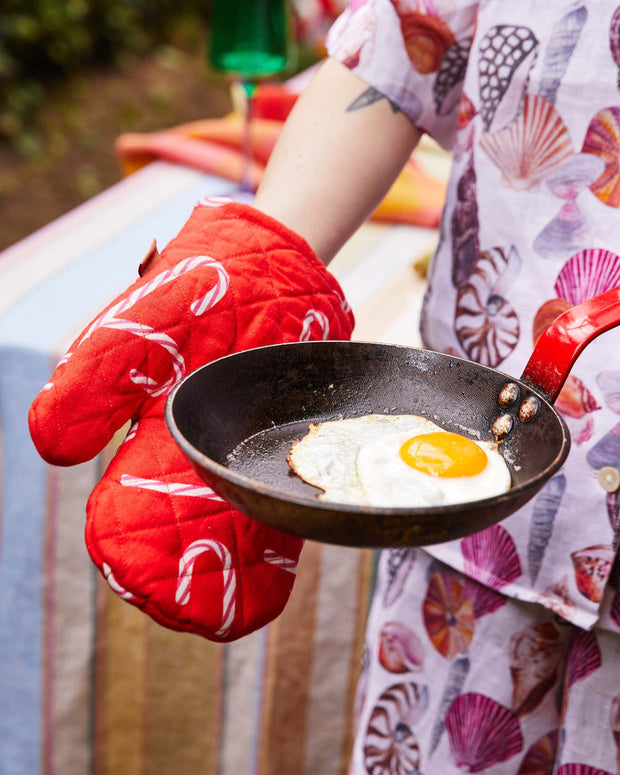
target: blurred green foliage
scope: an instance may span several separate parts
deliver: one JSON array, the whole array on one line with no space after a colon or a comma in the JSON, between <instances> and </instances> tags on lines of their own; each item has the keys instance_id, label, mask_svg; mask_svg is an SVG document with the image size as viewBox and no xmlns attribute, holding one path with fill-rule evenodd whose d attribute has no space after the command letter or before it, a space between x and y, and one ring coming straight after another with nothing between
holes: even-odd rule
<instances>
[{"instance_id":1,"label":"blurred green foliage","mask_svg":"<svg viewBox=\"0 0 620 775\"><path fill-rule=\"evenodd\" d=\"M108 65L128 55L146 54L185 30L201 31L205 27L209 12L209 0L3 0L0 4L0 138L15 140L26 133L44 99L46 87L61 80L74 77L95 66Z\"/></svg>"}]
</instances>

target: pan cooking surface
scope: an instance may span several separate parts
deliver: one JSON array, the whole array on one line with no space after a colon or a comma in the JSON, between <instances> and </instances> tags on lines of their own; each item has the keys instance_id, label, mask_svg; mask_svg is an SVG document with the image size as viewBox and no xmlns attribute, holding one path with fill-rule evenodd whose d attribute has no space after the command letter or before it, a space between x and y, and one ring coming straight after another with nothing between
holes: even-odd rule
<instances>
[{"instance_id":1,"label":"pan cooking surface","mask_svg":"<svg viewBox=\"0 0 620 775\"><path fill-rule=\"evenodd\" d=\"M361 507L317 501L318 489L302 481L291 469L286 458L292 443L306 435L310 423L373 414L415 414L424 416L446 429L481 439L492 439L491 425L501 411L496 399L508 376L465 360L414 348L358 342L308 342L260 348L228 356L197 370L182 381L168 399L166 418L173 436L198 474L233 506L262 522L316 540L355 546L390 546L432 543L473 533L500 520L528 501L563 462L569 447L568 431L553 406L543 399L539 417L526 425L517 421L501 448L511 471L515 487L504 495L473 503L423 509ZM532 393L531 389L520 383L521 397Z\"/></svg>"}]
</instances>

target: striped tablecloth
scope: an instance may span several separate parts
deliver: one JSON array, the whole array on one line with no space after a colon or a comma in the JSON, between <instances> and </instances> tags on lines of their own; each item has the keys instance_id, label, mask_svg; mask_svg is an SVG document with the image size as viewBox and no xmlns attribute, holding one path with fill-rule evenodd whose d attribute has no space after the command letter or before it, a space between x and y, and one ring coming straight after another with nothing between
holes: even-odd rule
<instances>
[{"instance_id":1,"label":"striped tablecloth","mask_svg":"<svg viewBox=\"0 0 620 775\"><path fill-rule=\"evenodd\" d=\"M26 415L29 405L76 334L95 312L132 281L153 236L162 247L179 229L200 196L230 193L232 184L198 172L156 162L0 254L0 774L5 775L344 775L346 773L354 709L354 690L362 652L364 624L373 572L373 552L306 543L295 588L285 613L273 624L238 642L224 646L162 628L114 595L93 569L83 544L84 503L111 454L67 470L43 464L29 438ZM356 339L417 344L417 318L423 283L411 267L416 257L433 246L435 232L406 226L365 225L331 264L357 315Z\"/></svg>"}]
</instances>

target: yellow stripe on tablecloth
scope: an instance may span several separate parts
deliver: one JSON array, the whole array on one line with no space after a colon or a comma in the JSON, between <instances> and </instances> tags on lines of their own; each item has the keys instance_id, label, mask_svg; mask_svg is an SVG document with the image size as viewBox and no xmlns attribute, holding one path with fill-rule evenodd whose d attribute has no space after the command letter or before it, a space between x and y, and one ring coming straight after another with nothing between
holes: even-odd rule
<instances>
[{"instance_id":1,"label":"yellow stripe on tablecloth","mask_svg":"<svg viewBox=\"0 0 620 775\"><path fill-rule=\"evenodd\" d=\"M149 620L148 625L148 654L146 666L146 691L144 697L144 760L142 775L217 775L221 722L223 646L198 636L171 631Z\"/></svg>"},{"instance_id":2,"label":"yellow stripe on tablecloth","mask_svg":"<svg viewBox=\"0 0 620 775\"><path fill-rule=\"evenodd\" d=\"M101 580L100 585L100 632L98 642L97 678L98 700L96 711L96 771L98 775L144 775L144 754L145 732L144 703L147 678L146 651L148 619L142 612L122 600Z\"/></svg>"}]
</instances>

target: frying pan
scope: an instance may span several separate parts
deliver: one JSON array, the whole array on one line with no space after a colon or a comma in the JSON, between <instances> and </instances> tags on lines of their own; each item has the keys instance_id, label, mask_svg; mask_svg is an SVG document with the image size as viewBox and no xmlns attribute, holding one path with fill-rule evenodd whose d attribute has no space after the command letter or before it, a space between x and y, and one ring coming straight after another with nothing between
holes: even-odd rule
<instances>
[{"instance_id":1,"label":"frying pan","mask_svg":"<svg viewBox=\"0 0 620 775\"><path fill-rule=\"evenodd\" d=\"M275 345L239 352L211 362L182 379L167 399L165 420L173 437L199 476L230 504L254 519L310 540L359 547L380 547L426 545L470 535L502 520L528 502L563 463L570 449L570 436L565 422L552 405L581 350L595 337L620 323L620 286L572 308L557 318L541 335L520 379L462 358L423 349L360 341L316 341ZM512 486L508 493L470 503L423 508L381 508L330 503L316 499L320 491L295 476L285 459L292 443L307 434L309 423L373 414L420 414L449 430L480 439L496 439L511 471Z\"/></svg>"}]
</instances>

